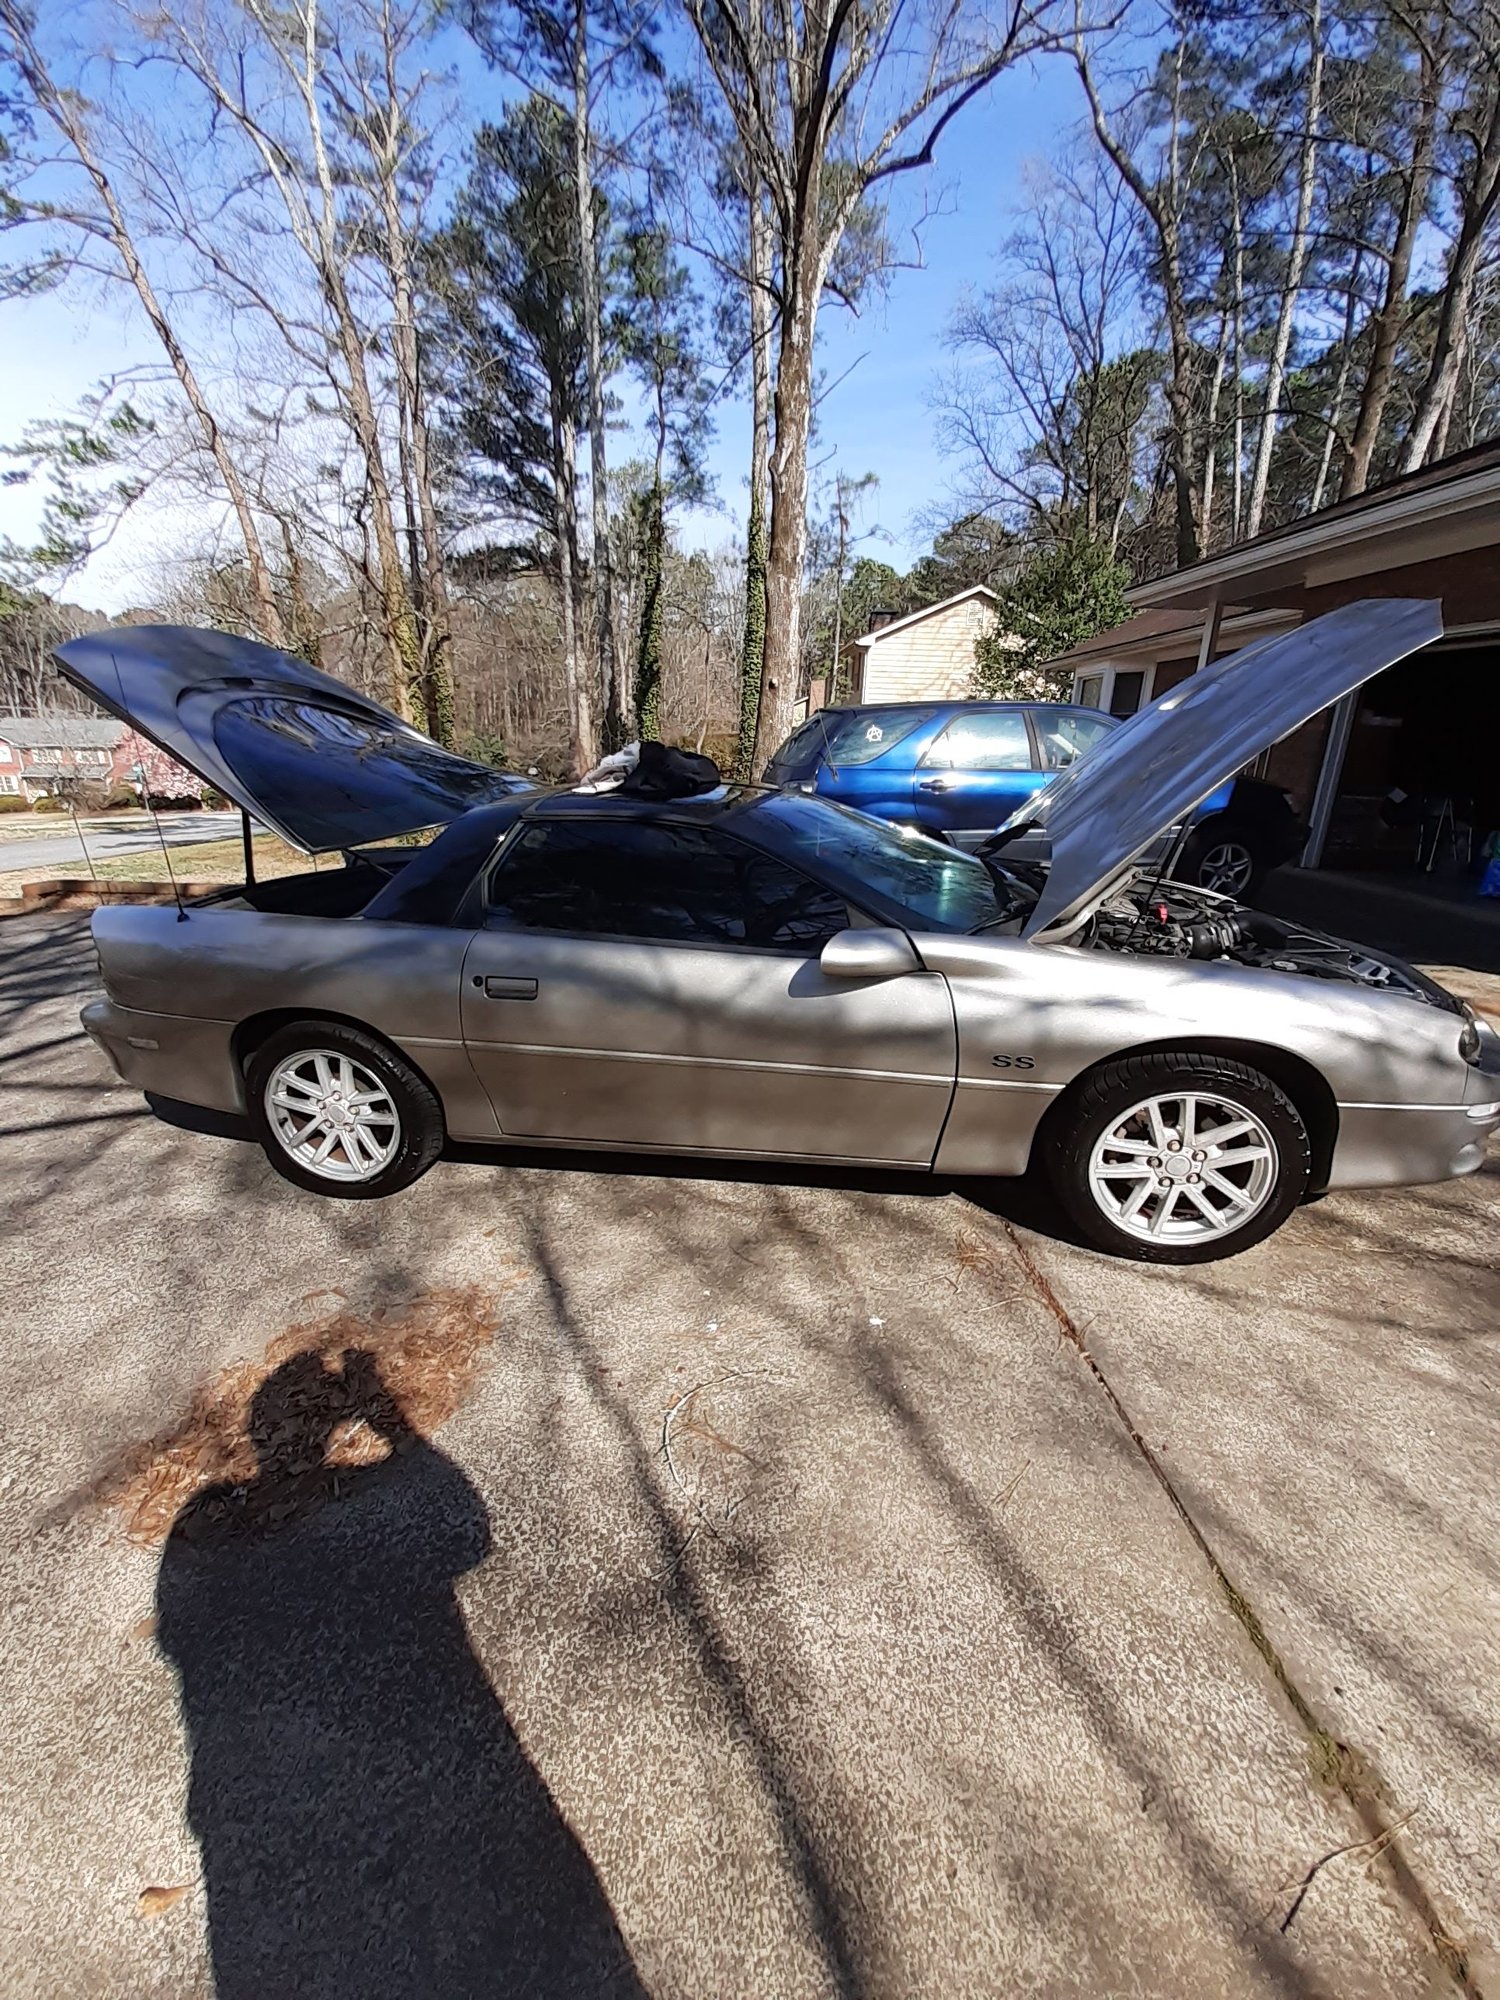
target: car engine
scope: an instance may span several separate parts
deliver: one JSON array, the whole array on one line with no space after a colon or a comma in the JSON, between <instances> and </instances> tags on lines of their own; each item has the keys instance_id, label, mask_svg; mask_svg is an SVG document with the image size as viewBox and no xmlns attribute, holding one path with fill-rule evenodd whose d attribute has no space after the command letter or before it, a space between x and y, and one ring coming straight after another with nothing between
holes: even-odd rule
<instances>
[{"instance_id":1,"label":"car engine","mask_svg":"<svg viewBox=\"0 0 1500 2000\"><path fill-rule=\"evenodd\" d=\"M1458 1013L1462 1004L1414 968L1215 895L1169 882L1121 893L1099 908L1076 942L1104 950L1205 961L1223 961L1403 993Z\"/></svg>"}]
</instances>

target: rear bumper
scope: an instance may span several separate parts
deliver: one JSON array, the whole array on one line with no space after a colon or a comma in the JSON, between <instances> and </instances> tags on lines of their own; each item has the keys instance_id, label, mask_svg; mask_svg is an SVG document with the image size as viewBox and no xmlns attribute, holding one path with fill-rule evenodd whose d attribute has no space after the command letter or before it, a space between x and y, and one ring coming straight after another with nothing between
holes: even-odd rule
<instances>
[{"instance_id":1,"label":"rear bumper","mask_svg":"<svg viewBox=\"0 0 1500 2000\"><path fill-rule=\"evenodd\" d=\"M82 1026L108 1058L121 1079L136 1089L214 1110L238 1114L244 1110L241 1076L231 1047L232 1023L132 1011L103 998L89 1002L81 1011Z\"/></svg>"},{"instance_id":2,"label":"rear bumper","mask_svg":"<svg viewBox=\"0 0 1500 2000\"><path fill-rule=\"evenodd\" d=\"M1472 1173L1482 1165L1490 1138L1500 1124L1500 1101L1487 1098L1462 1104L1442 1106L1340 1105L1339 1128L1329 1179L1330 1189L1433 1183Z\"/></svg>"}]
</instances>

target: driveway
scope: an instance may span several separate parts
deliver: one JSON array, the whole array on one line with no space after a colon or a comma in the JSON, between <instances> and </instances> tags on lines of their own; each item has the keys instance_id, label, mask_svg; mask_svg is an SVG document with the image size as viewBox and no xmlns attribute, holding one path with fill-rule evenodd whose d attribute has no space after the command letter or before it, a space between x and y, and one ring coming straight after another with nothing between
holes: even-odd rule
<instances>
[{"instance_id":1,"label":"driveway","mask_svg":"<svg viewBox=\"0 0 1500 2000\"><path fill-rule=\"evenodd\" d=\"M1500 1990L1500 1744L1497 1740L1500 1408L1494 1177L1407 1195L1328 1199L1243 1258L1190 1273L1124 1268L1062 1242L1017 1192L568 1157L449 1161L390 1203L330 1203L294 1192L238 1139L161 1122L114 1080L76 1027L92 964L77 919L0 922L7 1339L0 1345L3 1875L0 1986L9 1996L332 1997L652 1995L652 2000L1034 1995L1414 1996Z\"/></svg>"}]
</instances>

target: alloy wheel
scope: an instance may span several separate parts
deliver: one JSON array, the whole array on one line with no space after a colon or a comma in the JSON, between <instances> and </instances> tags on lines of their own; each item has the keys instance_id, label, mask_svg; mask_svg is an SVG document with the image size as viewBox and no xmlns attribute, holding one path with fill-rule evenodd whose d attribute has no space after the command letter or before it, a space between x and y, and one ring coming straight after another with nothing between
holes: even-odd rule
<instances>
[{"instance_id":1,"label":"alloy wheel","mask_svg":"<svg viewBox=\"0 0 1500 2000\"><path fill-rule=\"evenodd\" d=\"M307 1171L332 1182L357 1183L373 1179L390 1165L402 1143L401 1121L388 1087L374 1070L337 1049L298 1050L278 1064L266 1082L264 1100L268 1122L286 1155Z\"/></svg>"},{"instance_id":2,"label":"alloy wheel","mask_svg":"<svg viewBox=\"0 0 1500 2000\"><path fill-rule=\"evenodd\" d=\"M1234 895L1243 893L1250 883L1254 870L1254 859L1249 849L1240 841L1226 840L1216 843L1205 851L1200 860L1197 873L1199 886L1218 893Z\"/></svg>"},{"instance_id":3,"label":"alloy wheel","mask_svg":"<svg viewBox=\"0 0 1500 2000\"><path fill-rule=\"evenodd\" d=\"M1260 1117L1230 1098L1204 1092L1183 1092L1144 1099L1111 1121L1094 1146L1087 1171L1091 1197L1102 1213L1123 1232L1152 1242L1197 1243L1226 1237L1246 1224L1266 1204L1276 1185L1280 1162L1275 1141Z\"/></svg>"}]
</instances>

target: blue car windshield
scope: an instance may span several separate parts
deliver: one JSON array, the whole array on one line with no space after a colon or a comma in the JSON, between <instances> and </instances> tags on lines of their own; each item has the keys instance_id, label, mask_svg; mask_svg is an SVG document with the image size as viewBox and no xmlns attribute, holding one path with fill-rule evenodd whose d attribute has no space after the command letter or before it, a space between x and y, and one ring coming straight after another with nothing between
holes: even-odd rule
<instances>
[{"instance_id":1,"label":"blue car windshield","mask_svg":"<svg viewBox=\"0 0 1500 2000\"><path fill-rule=\"evenodd\" d=\"M864 814L809 795L774 792L757 801L753 813L776 821L778 848L789 858L796 857L858 901L861 888L907 912L912 928L948 932L967 932L1000 924L1030 908L1035 894L1016 881L1012 900L1002 893L984 863L922 835L905 834Z\"/></svg>"}]
</instances>

